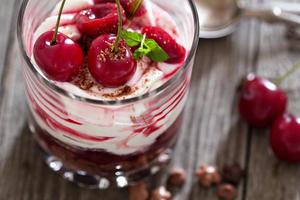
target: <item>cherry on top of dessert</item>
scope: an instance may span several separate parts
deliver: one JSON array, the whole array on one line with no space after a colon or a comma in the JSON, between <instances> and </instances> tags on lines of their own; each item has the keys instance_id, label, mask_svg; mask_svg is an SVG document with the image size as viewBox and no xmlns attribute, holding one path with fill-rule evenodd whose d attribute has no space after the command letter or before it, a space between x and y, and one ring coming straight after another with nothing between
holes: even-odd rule
<instances>
[{"instance_id":1,"label":"cherry on top of dessert","mask_svg":"<svg viewBox=\"0 0 300 200\"><path fill-rule=\"evenodd\" d=\"M185 57L185 49L180 45L166 32L160 28L147 26L142 29L143 35L137 32L130 32L123 30L122 25L126 19L125 12L121 5L120 0L97 0L95 5L87 9L82 10L75 16L75 20L79 29L83 34L83 38L89 38L92 42L88 45L87 62L89 71L95 81L101 84L105 87L119 87L126 84L133 76L136 70L138 60L145 55L149 57L152 61L159 62L179 63L183 61ZM58 32L59 23L65 1L63 0L60 9L56 26L55 31L49 31L41 35L35 43L33 51L35 60L47 77L56 81L72 81L75 76L77 77L83 66L84 55L82 50L78 44L63 34ZM121 0L124 6L131 15L134 15L137 10L140 10L142 0L125 1ZM134 46L137 46L135 50L130 49ZM90 41L82 39L81 41ZM112 2L116 1L116 3L109 3Z\"/></svg>"},{"instance_id":2,"label":"cherry on top of dessert","mask_svg":"<svg viewBox=\"0 0 300 200\"><path fill-rule=\"evenodd\" d=\"M52 39L55 31L50 31L42 34L37 40L34 45L33 54L36 62L40 68L46 75L49 78L56 81L71 81L79 72L82 67L83 61L83 53L79 45L65 35L61 33L57 33L56 44L51 44Z\"/></svg>"},{"instance_id":3,"label":"cherry on top of dessert","mask_svg":"<svg viewBox=\"0 0 300 200\"><path fill-rule=\"evenodd\" d=\"M92 37L96 37L102 34L111 33L117 33L118 29L118 18L117 5L114 3L104 3L100 4L97 4L90 8L82 10L75 18L77 25L77 26L82 33L88 36ZM126 20L125 12L123 8L121 8L122 16L122 21L125 22Z\"/></svg>"},{"instance_id":4,"label":"cherry on top of dessert","mask_svg":"<svg viewBox=\"0 0 300 200\"><path fill-rule=\"evenodd\" d=\"M112 51L113 45L116 39L116 36L112 34L104 34L95 39L92 43L90 48L88 52L88 67L91 74L96 81L101 84L105 87L118 87L123 85L127 83L131 79L135 72L137 64L133 57L132 53L130 49L123 40L120 40L118 44L118 51L116 52Z\"/></svg>"},{"instance_id":5,"label":"cherry on top of dessert","mask_svg":"<svg viewBox=\"0 0 300 200\"><path fill-rule=\"evenodd\" d=\"M70 38L63 34L58 32L60 21L61 16L66 0L63 0L60 8L55 29L55 31L49 31L42 34L36 41L33 48L33 55L36 62L47 77L53 80L58 81L71 81L79 72L82 67L83 63L83 52L79 45Z\"/></svg>"},{"instance_id":6,"label":"cherry on top of dessert","mask_svg":"<svg viewBox=\"0 0 300 200\"><path fill-rule=\"evenodd\" d=\"M117 5L118 19L118 35L109 34L105 34L100 36L93 41L89 49L88 54L88 67L91 74L96 81L106 87L118 87L123 85L131 79L134 74L136 70L137 64L133 56L130 48L121 37L122 29L122 12L120 2L119 0L116 0Z\"/></svg>"}]
</instances>

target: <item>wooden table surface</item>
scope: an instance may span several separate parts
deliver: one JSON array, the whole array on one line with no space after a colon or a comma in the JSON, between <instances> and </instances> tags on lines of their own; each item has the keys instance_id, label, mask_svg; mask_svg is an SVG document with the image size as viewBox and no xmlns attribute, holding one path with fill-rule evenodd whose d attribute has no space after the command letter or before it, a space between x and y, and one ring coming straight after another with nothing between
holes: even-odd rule
<instances>
[{"instance_id":1,"label":"wooden table surface","mask_svg":"<svg viewBox=\"0 0 300 200\"><path fill-rule=\"evenodd\" d=\"M193 174L197 166L204 164L210 164L218 166L238 162L246 169L246 176L243 182L239 187L239 195L238 200L300 200L300 165L290 165L276 160L270 150L268 143L268 130L257 130L249 127L239 119L236 108L236 88L241 77L250 71L268 77L274 77L282 73L300 58L300 50L290 49L290 42L285 37L285 28L279 25L273 26L253 20L245 20L235 33L228 37L214 40L200 40L195 63L191 90L185 111L186 115L180 139L177 146L173 165L185 168L188 174L187 184L175 195L174 200L216 200L215 189L205 190L199 187ZM102 191L82 189L64 180L48 169L40 157L38 151L26 125L26 108L19 53L15 33L17 9L20 4L20 0L0 0L0 82L0 200L119 200L126 200L127 189ZM298 71L282 84L289 97L289 111L295 114L300 114L300 84ZM161 175L160 181L165 181L165 175Z\"/></svg>"}]
</instances>

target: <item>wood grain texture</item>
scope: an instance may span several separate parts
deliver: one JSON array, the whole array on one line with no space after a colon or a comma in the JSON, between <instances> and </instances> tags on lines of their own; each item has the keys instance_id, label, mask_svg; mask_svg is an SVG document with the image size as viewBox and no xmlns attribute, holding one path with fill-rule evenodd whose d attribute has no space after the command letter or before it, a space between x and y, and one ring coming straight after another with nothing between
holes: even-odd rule
<instances>
[{"instance_id":1,"label":"wood grain texture","mask_svg":"<svg viewBox=\"0 0 300 200\"><path fill-rule=\"evenodd\" d=\"M254 200L258 199L269 200L300 200L300 194L299 185L300 179L300 170L299 165L291 165L277 160L273 154L269 147L269 142L268 138L269 134L269 130L253 130L251 133L251 143L248 172L247 192L246 197L247 200ZM291 44L285 37L286 29L280 25L276 26L272 26L268 24L260 24L260 31L259 46L257 54L258 56L255 66L257 74L268 77L275 77L283 73L293 65L300 57L300 51L295 51L290 48ZM300 110L299 102L300 100L300 92L299 94L300 83L299 78L300 72L298 71L287 79L282 86L288 93L289 101L289 111L294 114L299 116Z\"/></svg>"},{"instance_id":2,"label":"wood grain texture","mask_svg":"<svg viewBox=\"0 0 300 200\"><path fill-rule=\"evenodd\" d=\"M16 0L1 0L0 13L0 26L1 24L0 33L0 60L0 77L1 75L3 70L7 68L7 63L5 63L5 58L7 55L8 50L13 46L10 43L14 37L14 35L10 35L11 32L12 34L12 28L13 30L15 25L13 22L13 17L16 10L15 5Z\"/></svg>"},{"instance_id":3,"label":"wood grain texture","mask_svg":"<svg viewBox=\"0 0 300 200\"><path fill-rule=\"evenodd\" d=\"M216 165L221 167L225 164L237 162L247 169L247 177L240 186L238 200L296 200L300 199L298 186L300 182L300 170L298 166L292 166L277 161L268 149L267 131L249 129L244 123L239 120L236 109L236 88L241 77L251 70L268 77L273 77L281 73L300 57L300 52L289 50L288 41L284 39L284 29L280 26L272 26L260 23L254 20L249 20L244 22L232 36L215 40L200 40L194 67L191 89L185 111L185 117L181 136L178 141L172 165L186 168L188 175L187 184L175 194L173 199L180 200L217 200L214 189L206 190L199 187L193 173L199 165L206 164ZM127 200L127 190L115 190L101 191L82 189L64 180L48 169L41 159L35 144L26 125L26 109L19 54L16 38L9 39L12 45L6 50L5 67L1 81L2 94L0 108L0 200L96 200ZM300 110L299 100L300 94L297 89L300 85L297 79L299 72L288 79L283 86L288 92L290 99L290 110L297 114ZM155 182L165 183L167 174L163 173L156 177ZM13 33L15 28L11 28L11 34L0 32L0 38L4 37L8 39ZM13 3L4 4L8 9ZM0 21L4 19L0 15Z\"/></svg>"}]
</instances>

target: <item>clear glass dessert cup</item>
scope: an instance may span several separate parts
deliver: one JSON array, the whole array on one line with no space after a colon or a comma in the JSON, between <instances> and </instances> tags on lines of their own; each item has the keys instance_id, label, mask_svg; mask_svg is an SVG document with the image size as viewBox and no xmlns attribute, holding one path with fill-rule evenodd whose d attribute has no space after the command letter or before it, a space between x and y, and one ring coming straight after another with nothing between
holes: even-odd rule
<instances>
[{"instance_id":1,"label":"clear glass dessert cup","mask_svg":"<svg viewBox=\"0 0 300 200\"><path fill-rule=\"evenodd\" d=\"M32 56L33 34L37 27L49 14L59 0L24 0L19 14L18 25L18 36L20 47L22 53L23 69L26 88L26 93L30 112L28 119L29 126L43 154L45 161L50 168L60 174L65 178L78 184L93 188L124 187L157 172L169 160L180 129L182 118L182 112L188 93L195 53L197 48L199 27L196 10L192 0L148 0L165 10L173 17L180 33L184 35L183 39L188 52L187 58L180 70L171 78L156 89L140 96L124 100L110 101L104 101L86 98L71 93L59 87L53 82L44 77L33 65L30 58Z\"/></svg>"}]
</instances>

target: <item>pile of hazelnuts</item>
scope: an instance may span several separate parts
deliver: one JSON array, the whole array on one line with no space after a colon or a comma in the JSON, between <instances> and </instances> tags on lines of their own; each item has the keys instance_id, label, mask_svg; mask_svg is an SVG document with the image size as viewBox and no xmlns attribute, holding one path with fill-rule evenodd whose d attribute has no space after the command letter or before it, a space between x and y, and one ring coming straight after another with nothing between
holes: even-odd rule
<instances>
[{"instance_id":1,"label":"pile of hazelnuts","mask_svg":"<svg viewBox=\"0 0 300 200\"><path fill-rule=\"evenodd\" d=\"M234 200L237 196L237 188L242 179L244 175L244 170L236 163L232 165L225 165L221 173L217 167L205 165L202 165L196 169L195 174L197 181L201 188L208 189L212 187L217 187L216 191L216 195L221 199L226 200ZM168 177L167 184L167 189L164 185L156 188L149 194L147 186L145 182L141 182L129 188L129 200L171 200L172 196L172 193L183 187L187 180L187 176L185 171L181 168L176 167L171 170Z\"/></svg>"}]
</instances>

